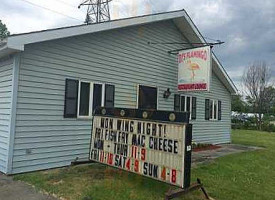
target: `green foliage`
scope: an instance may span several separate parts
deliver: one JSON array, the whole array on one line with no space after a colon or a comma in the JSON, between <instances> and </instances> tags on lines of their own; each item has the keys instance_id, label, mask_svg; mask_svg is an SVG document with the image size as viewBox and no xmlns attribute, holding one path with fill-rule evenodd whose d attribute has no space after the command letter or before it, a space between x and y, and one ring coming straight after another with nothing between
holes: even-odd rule
<instances>
[{"instance_id":1,"label":"green foliage","mask_svg":"<svg viewBox=\"0 0 275 200\"><path fill-rule=\"evenodd\" d=\"M263 113L268 114L275 114L271 112L274 111L275 105L275 88L271 86L270 86L264 89L263 106Z\"/></svg>"},{"instance_id":2,"label":"green foliage","mask_svg":"<svg viewBox=\"0 0 275 200\"><path fill-rule=\"evenodd\" d=\"M275 125L268 122L264 122L262 128L263 131L271 132L275 132Z\"/></svg>"},{"instance_id":3,"label":"green foliage","mask_svg":"<svg viewBox=\"0 0 275 200\"><path fill-rule=\"evenodd\" d=\"M244 119L246 120L241 120L235 117L231 119L232 125L232 129L236 129L251 130L258 130L256 118L255 117L251 117ZM271 132L275 132L275 125L270 123L271 119L275 120L274 119L274 117L268 116L270 117L265 117L263 122L262 123L262 131Z\"/></svg>"},{"instance_id":4,"label":"green foliage","mask_svg":"<svg viewBox=\"0 0 275 200\"><path fill-rule=\"evenodd\" d=\"M232 111L239 112L239 113L243 113L247 112L247 108L246 103L242 100L242 96L240 95L235 95L237 96L233 96L232 99Z\"/></svg>"},{"instance_id":5,"label":"green foliage","mask_svg":"<svg viewBox=\"0 0 275 200\"><path fill-rule=\"evenodd\" d=\"M252 108L248 105L246 101L243 100L241 95L235 95L237 96L233 96L232 99L232 111L234 111L240 113L248 113L252 111Z\"/></svg>"},{"instance_id":6,"label":"green foliage","mask_svg":"<svg viewBox=\"0 0 275 200\"><path fill-rule=\"evenodd\" d=\"M241 119L240 119L237 117L233 117L231 121L232 123L232 129L236 129L251 130L257 130L257 126L256 119L255 117L249 117Z\"/></svg>"},{"instance_id":7,"label":"green foliage","mask_svg":"<svg viewBox=\"0 0 275 200\"><path fill-rule=\"evenodd\" d=\"M10 35L10 33L7 28L5 24L4 25L0 19L0 40L4 39Z\"/></svg>"}]
</instances>

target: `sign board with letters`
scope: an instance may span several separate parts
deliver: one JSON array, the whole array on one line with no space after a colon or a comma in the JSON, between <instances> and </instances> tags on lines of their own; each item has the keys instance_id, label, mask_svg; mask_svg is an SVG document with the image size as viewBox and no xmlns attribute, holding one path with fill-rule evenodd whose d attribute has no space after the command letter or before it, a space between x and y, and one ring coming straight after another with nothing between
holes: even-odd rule
<instances>
[{"instance_id":1,"label":"sign board with letters","mask_svg":"<svg viewBox=\"0 0 275 200\"><path fill-rule=\"evenodd\" d=\"M100 108L95 111L95 115L93 121L93 125L90 152L90 160L148 177L184 188L189 187L190 183L191 153L192 127L189 123L189 114L185 113L164 111L152 111L136 109L108 108Z\"/></svg>"},{"instance_id":2,"label":"sign board with letters","mask_svg":"<svg viewBox=\"0 0 275 200\"><path fill-rule=\"evenodd\" d=\"M211 72L211 62L212 58L211 54L211 50L210 46L205 46L207 47L201 47L184 50L180 51L178 55L178 90L181 91L209 91Z\"/></svg>"}]
</instances>

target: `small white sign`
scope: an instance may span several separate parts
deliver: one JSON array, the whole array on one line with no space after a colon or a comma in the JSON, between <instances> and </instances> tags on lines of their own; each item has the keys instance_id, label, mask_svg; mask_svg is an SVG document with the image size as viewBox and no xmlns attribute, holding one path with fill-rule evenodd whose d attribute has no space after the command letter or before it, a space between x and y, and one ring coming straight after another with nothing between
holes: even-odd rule
<instances>
[{"instance_id":1,"label":"small white sign","mask_svg":"<svg viewBox=\"0 0 275 200\"><path fill-rule=\"evenodd\" d=\"M178 57L178 90L181 91L209 91L209 87L211 74L211 62L212 58L211 54L211 50L210 46L205 46L207 47L202 47L185 50L180 51Z\"/></svg>"}]
</instances>

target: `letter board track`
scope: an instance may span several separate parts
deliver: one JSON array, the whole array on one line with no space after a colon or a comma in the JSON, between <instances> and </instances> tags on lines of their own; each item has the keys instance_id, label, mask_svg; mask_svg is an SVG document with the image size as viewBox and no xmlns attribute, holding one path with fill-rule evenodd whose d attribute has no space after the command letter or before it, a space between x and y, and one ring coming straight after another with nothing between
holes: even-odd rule
<instances>
[{"instance_id":1,"label":"letter board track","mask_svg":"<svg viewBox=\"0 0 275 200\"><path fill-rule=\"evenodd\" d=\"M189 113L172 112L162 111L154 111L130 109L108 108L100 108L95 111L93 122L92 136L90 150L90 160L98 162L161 181L184 188L189 187L190 183L191 151L192 127L189 123Z\"/></svg>"}]
</instances>

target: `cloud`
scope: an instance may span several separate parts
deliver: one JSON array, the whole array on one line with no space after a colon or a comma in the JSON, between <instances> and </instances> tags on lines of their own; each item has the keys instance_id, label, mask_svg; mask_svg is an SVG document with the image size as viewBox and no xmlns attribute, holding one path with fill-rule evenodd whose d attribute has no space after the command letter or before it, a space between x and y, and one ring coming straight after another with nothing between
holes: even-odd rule
<instances>
[{"instance_id":1,"label":"cloud","mask_svg":"<svg viewBox=\"0 0 275 200\"><path fill-rule=\"evenodd\" d=\"M273 63L272 67L272 75L275 77L275 6L274 0L265 0L261 1L251 0L188 0L183 1L173 0L126 0L113 0L110 6L112 19L129 17L139 15L175 10L185 9L191 17L204 36L225 41L224 45L214 47L215 53L234 81L239 82L241 76L245 67L254 61L260 60L264 60L268 63ZM65 0L26 0L68 16L68 17L31 5L21 0L14 0L18 3L8 0L1 0L0 17L12 33L25 32L75 24L81 24L85 17L85 8L77 9L80 0L65 1L68 3L61 3ZM78 20L71 19L70 17L77 18Z\"/></svg>"},{"instance_id":2,"label":"cloud","mask_svg":"<svg viewBox=\"0 0 275 200\"><path fill-rule=\"evenodd\" d=\"M61 1L56 0L41 1L43 0L28 0L24 1L20 0L16 0L17 3L7 0L1 0L0 14L0 18L7 26L11 33L18 33L27 32L46 29L51 28L62 26L79 24L84 20L85 16L85 12L77 9L77 6L79 2L78 0L71 1L71 5L62 3ZM75 4L75 8L71 6Z\"/></svg>"}]
</instances>

